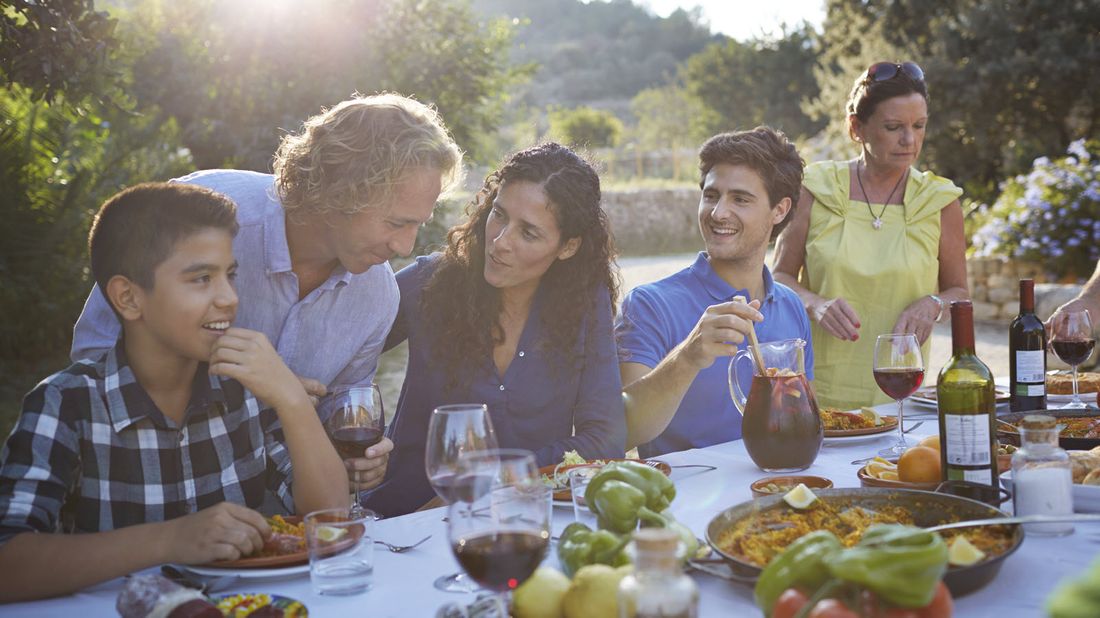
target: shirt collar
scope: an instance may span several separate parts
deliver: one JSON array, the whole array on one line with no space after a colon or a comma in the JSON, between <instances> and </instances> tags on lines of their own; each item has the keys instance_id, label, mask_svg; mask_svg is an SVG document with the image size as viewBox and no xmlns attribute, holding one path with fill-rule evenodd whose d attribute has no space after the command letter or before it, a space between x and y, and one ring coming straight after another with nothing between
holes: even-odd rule
<instances>
[{"instance_id":1,"label":"shirt collar","mask_svg":"<svg viewBox=\"0 0 1100 618\"><path fill-rule=\"evenodd\" d=\"M120 432L147 417L157 426L168 429L177 428L175 423L167 418L158 408L146 391L137 381L126 357L123 341L121 335L115 347L110 350L104 360L106 397L109 416L114 430ZM226 410L226 399L219 378L209 375L207 363L200 363L192 383L190 399L183 423L184 426L197 414L220 414Z\"/></svg>"},{"instance_id":2,"label":"shirt collar","mask_svg":"<svg viewBox=\"0 0 1100 618\"><path fill-rule=\"evenodd\" d=\"M273 202L265 208L263 218L264 256L265 268L268 274L292 272L292 264L286 232L286 213L277 198L273 198ZM352 274L339 263L322 285L322 289L332 289L346 285L351 282ZM274 185L268 191L277 196Z\"/></svg>"},{"instance_id":3,"label":"shirt collar","mask_svg":"<svg viewBox=\"0 0 1100 618\"><path fill-rule=\"evenodd\" d=\"M729 302L734 296L741 295L752 301L747 289L736 289L718 275L711 266L706 251L700 251L696 260L689 268L692 273L716 302ZM764 264L762 272L764 287L764 296L761 302L771 302L774 298L774 281L768 267Z\"/></svg>"}]
</instances>

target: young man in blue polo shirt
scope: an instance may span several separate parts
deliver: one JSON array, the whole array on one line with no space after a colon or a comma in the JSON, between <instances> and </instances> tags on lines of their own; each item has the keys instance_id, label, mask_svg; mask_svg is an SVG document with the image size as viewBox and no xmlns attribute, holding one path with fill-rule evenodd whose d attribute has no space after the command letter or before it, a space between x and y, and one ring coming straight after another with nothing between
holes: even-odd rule
<instances>
[{"instance_id":1,"label":"young man in blue polo shirt","mask_svg":"<svg viewBox=\"0 0 1100 618\"><path fill-rule=\"evenodd\" d=\"M774 280L764 262L767 248L786 224L799 196L804 164L792 143L780 132L765 126L749 131L720 134L709 139L700 150L701 196L698 214L700 229L706 248L691 266L662 280L637 287L625 297L616 330L628 426L628 448L637 446L643 458L741 438L741 418L731 399L727 382L728 361L754 326L760 342L799 338L811 343L810 324L797 294ZM810 380L813 376L812 345L806 345L806 371ZM737 295L751 300L748 304L733 300ZM742 388L749 392L748 370Z\"/></svg>"}]
</instances>

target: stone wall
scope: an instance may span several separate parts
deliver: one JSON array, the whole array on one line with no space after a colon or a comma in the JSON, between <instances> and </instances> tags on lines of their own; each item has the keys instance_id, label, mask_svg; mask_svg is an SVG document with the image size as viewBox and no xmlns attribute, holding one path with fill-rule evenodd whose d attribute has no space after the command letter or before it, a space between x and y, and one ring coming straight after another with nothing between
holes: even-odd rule
<instances>
[{"instance_id":1,"label":"stone wall","mask_svg":"<svg viewBox=\"0 0 1100 618\"><path fill-rule=\"evenodd\" d=\"M1019 312L1019 279L1030 278L1035 279L1036 314L1044 320L1059 306L1076 296L1080 291L1081 285L1065 285L1054 282L1044 271L1041 264L1018 262L1005 258L970 258L967 262L969 288L973 302L975 319L989 321L1009 321Z\"/></svg>"},{"instance_id":2,"label":"stone wall","mask_svg":"<svg viewBox=\"0 0 1100 618\"><path fill-rule=\"evenodd\" d=\"M645 189L603 192L603 204L620 253L628 255L650 255L697 250L701 248L702 242L698 228L697 211L700 193L696 188L678 188L674 189Z\"/></svg>"}]
</instances>

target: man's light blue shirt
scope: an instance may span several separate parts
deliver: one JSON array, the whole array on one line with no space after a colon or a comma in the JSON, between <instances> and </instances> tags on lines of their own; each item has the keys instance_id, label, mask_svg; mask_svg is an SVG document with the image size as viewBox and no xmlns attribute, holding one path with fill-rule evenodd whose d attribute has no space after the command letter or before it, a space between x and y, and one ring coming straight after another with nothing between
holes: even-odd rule
<instances>
[{"instance_id":1,"label":"man's light blue shirt","mask_svg":"<svg viewBox=\"0 0 1100 618\"><path fill-rule=\"evenodd\" d=\"M237 170L207 170L193 173L173 181L208 187L230 197L237 205L240 230L233 243L233 253L239 264L237 275L239 306L233 325L264 333L291 370L300 377L316 379L330 388L371 383L383 344L398 309L399 291L390 264L377 265L356 276L338 265L324 283L299 300L298 278L293 271L286 235L284 211L275 191L273 175ZM114 346L121 327L97 286L91 293L75 326L71 356L74 361L93 358Z\"/></svg>"},{"instance_id":2,"label":"man's light blue shirt","mask_svg":"<svg viewBox=\"0 0 1100 618\"><path fill-rule=\"evenodd\" d=\"M620 362L635 362L653 369L687 337L709 306L726 302L739 295L749 298L749 291L735 289L719 276L710 265L706 252L700 252L693 265L666 278L636 287L624 299L616 327ZM647 457L735 440L741 437L741 415L733 404L728 383L729 359L720 357L708 368L700 371L686 393L675 415L665 431L652 441L639 446L640 456ZM765 320L754 326L761 343L799 337L807 342L805 362L807 377L813 379L813 354L809 320L800 299L790 288L775 282L766 266L763 270L764 293L760 310ZM742 390L747 394L751 383L751 364L746 360L741 383Z\"/></svg>"}]
</instances>

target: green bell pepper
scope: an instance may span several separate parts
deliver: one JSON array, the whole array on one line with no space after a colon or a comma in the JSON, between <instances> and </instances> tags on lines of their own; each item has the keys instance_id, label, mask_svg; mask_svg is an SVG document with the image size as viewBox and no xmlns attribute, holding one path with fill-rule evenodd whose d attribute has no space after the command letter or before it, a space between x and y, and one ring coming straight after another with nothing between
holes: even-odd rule
<instances>
[{"instance_id":1,"label":"green bell pepper","mask_svg":"<svg viewBox=\"0 0 1100 618\"><path fill-rule=\"evenodd\" d=\"M604 564L612 566L619 566L629 563L629 557L623 550L630 540L629 536L621 537L607 530L593 530L581 523L575 522L565 528L558 542L557 551L560 564L565 574L570 577L582 567L591 564Z\"/></svg>"},{"instance_id":2,"label":"green bell pepper","mask_svg":"<svg viewBox=\"0 0 1100 618\"><path fill-rule=\"evenodd\" d=\"M827 561L828 570L834 577L859 584L893 605L905 608L917 608L927 606L935 596L937 586L947 569L948 547L939 535L919 528L895 524L877 524L869 527L856 546L842 551Z\"/></svg>"},{"instance_id":3,"label":"green bell pepper","mask_svg":"<svg viewBox=\"0 0 1100 618\"><path fill-rule=\"evenodd\" d=\"M586 491L586 500L589 492L598 492L602 485L611 480L619 480L640 490L646 495L645 506L656 513L667 509L677 493L671 480L660 471L647 465L633 461L620 461L607 464L591 480Z\"/></svg>"},{"instance_id":4,"label":"green bell pepper","mask_svg":"<svg viewBox=\"0 0 1100 618\"><path fill-rule=\"evenodd\" d=\"M623 481L615 479L604 479L593 492L591 482L585 496L586 502L590 510L597 515L598 527L622 534L627 534L637 527L639 519L658 527L663 527L667 525L663 517L646 506L646 497L643 491Z\"/></svg>"},{"instance_id":5,"label":"green bell pepper","mask_svg":"<svg viewBox=\"0 0 1100 618\"><path fill-rule=\"evenodd\" d=\"M826 566L831 558L843 549L841 543L833 533L825 530L817 530L803 536L788 546L786 550L771 560L762 572L754 589L755 600L766 616L770 616L776 602L784 591L794 586L799 586L811 591L820 588L829 578L829 571Z\"/></svg>"}]
</instances>

